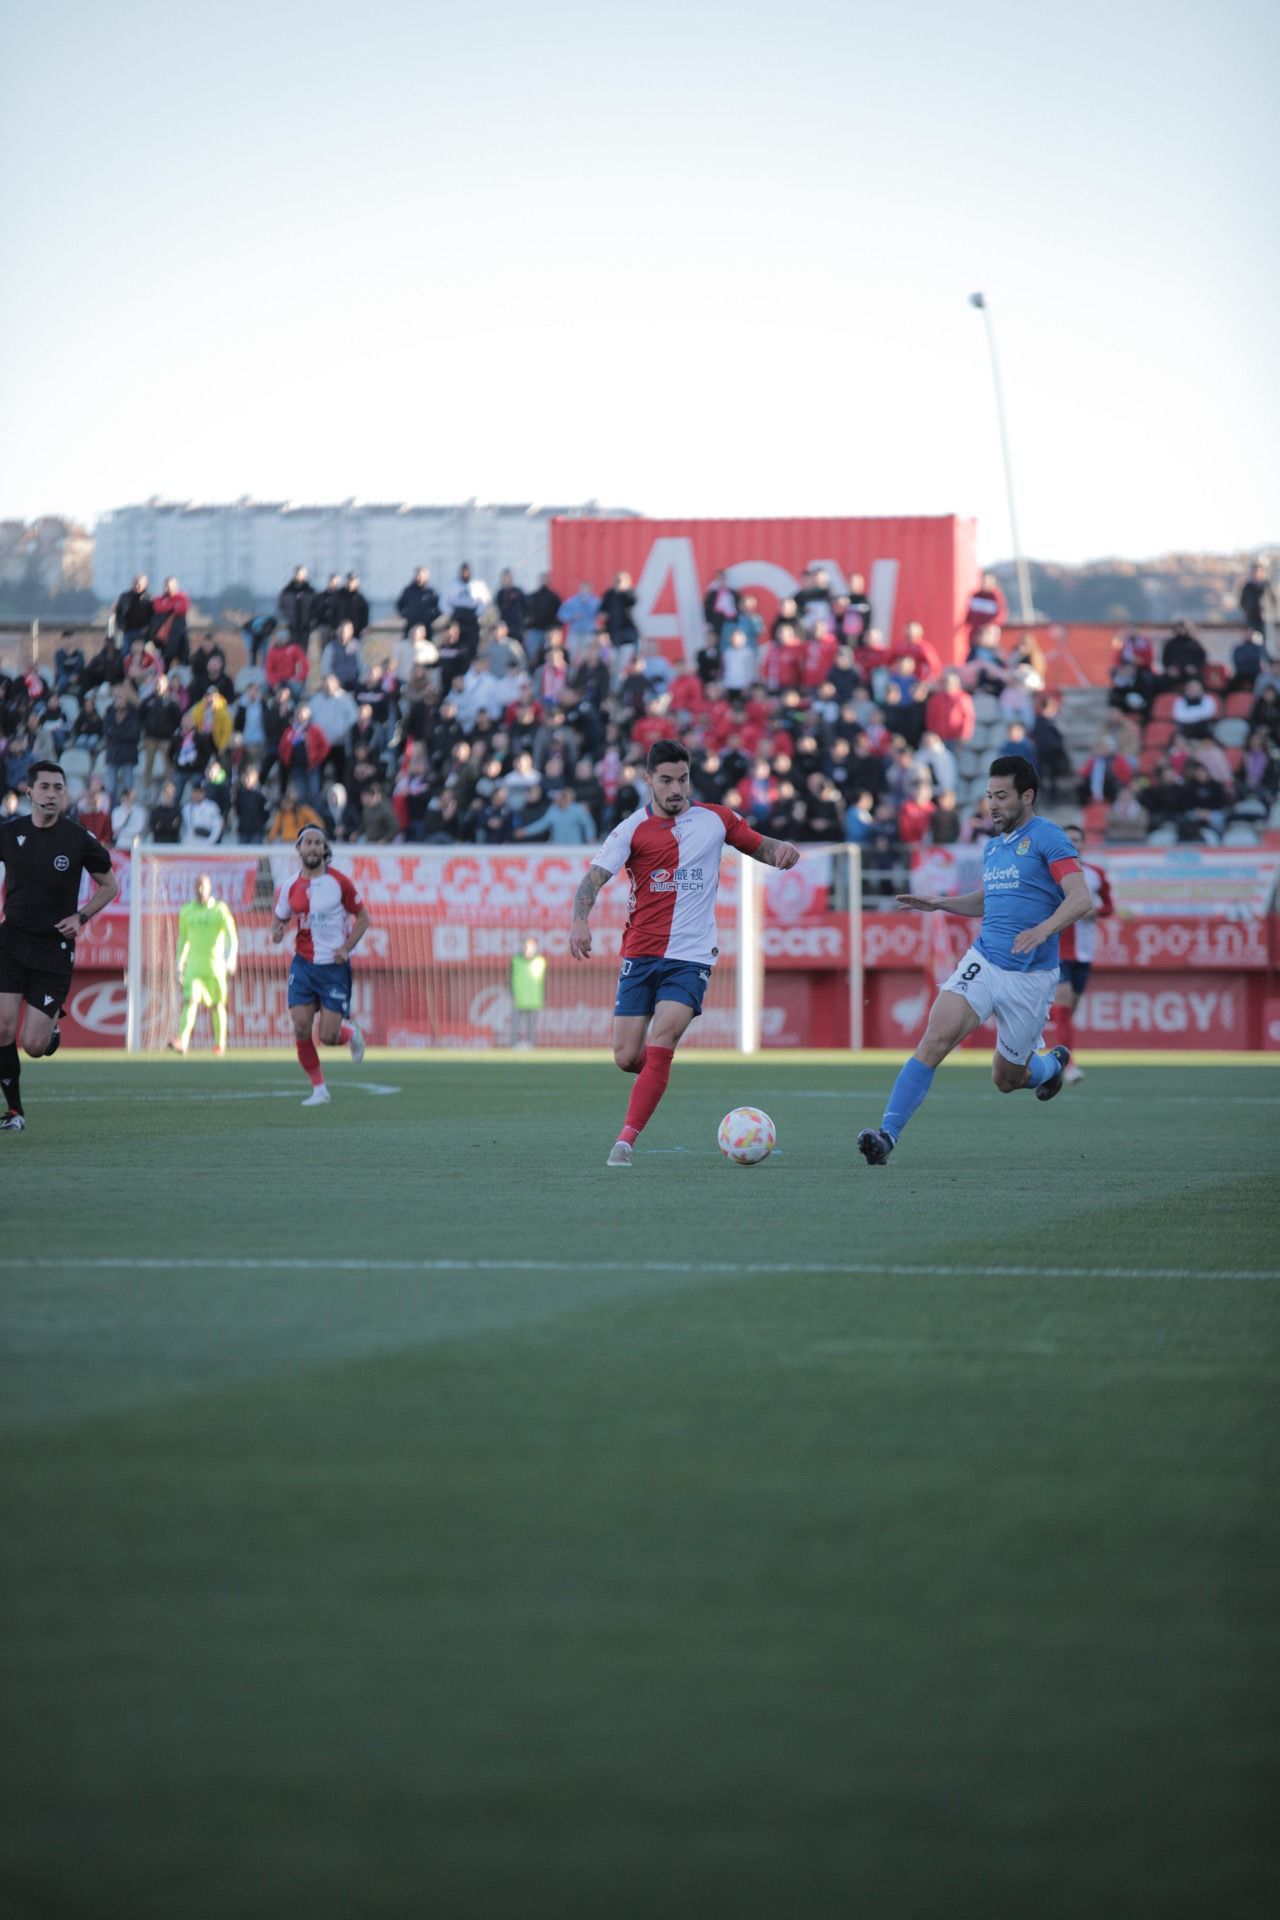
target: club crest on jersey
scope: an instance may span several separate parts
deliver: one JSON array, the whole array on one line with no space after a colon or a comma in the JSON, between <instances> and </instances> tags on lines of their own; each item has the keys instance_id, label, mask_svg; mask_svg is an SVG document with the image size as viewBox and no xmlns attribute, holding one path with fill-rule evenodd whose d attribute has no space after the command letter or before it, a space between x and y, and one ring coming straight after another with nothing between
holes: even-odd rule
<instances>
[{"instance_id":1,"label":"club crest on jersey","mask_svg":"<svg viewBox=\"0 0 1280 1920\"><path fill-rule=\"evenodd\" d=\"M19 835L16 842L19 847L25 846L26 839L26 835Z\"/></svg>"},{"instance_id":2,"label":"club crest on jersey","mask_svg":"<svg viewBox=\"0 0 1280 1920\"><path fill-rule=\"evenodd\" d=\"M1030 851L1031 843L1029 836L1025 836L1017 843L1016 852L1019 856L1024 856Z\"/></svg>"},{"instance_id":3,"label":"club crest on jersey","mask_svg":"<svg viewBox=\"0 0 1280 1920\"><path fill-rule=\"evenodd\" d=\"M68 870L70 865L70 861L68 856L64 854L57 854L54 859L53 864L55 871L64 872Z\"/></svg>"}]
</instances>

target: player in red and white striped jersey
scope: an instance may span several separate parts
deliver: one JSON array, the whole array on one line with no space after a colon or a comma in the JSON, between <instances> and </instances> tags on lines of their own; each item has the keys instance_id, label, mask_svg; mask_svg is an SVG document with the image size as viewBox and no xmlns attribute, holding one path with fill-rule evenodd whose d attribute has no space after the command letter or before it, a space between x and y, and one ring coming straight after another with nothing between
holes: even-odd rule
<instances>
[{"instance_id":1,"label":"player in red and white striped jersey","mask_svg":"<svg viewBox=\"0 0 1280 1920\"><path fill-rule=\"evenodd\" d=\"M649 750L645 767L651 802L624 820L606 839L576 894L569 949L576 959L589 957L592 938L587 918L602 887L624 866L630 883L628 919L624 935L613 1031L614 1058L621 1070L637 1075L624 1125L606 1163L613 1168L631 1165L633 1144L666 1091L674 1049L700 1009L718 953L715 912L721 857L725 844L779 870L795 866L800 854L794 845L760 835L730 808L691 801L689 750L673 740L658 740Z\"/></svg>"},{"instance_id":2,"label":"player in red and white striped jersey","mask_svg":"<svg viewBox=\"0 0 1280 1920\"><path fill-rule=\"evenodd\" d=\"M1109 879L1104 869L1081 858L1081 864L1093 903L1092 912L1062 931L1059 937L1060 978L1050 1022L1052 1040L1075 1050L1073 1018L1086 990L1096 949L1098 920L1110 917L1115 911ZM1085 844L1084 828L1071 824L1063 830L1079 852ZM1063 1073L1067 1083L1077 1082L1084 1076L1073 1057Z\"/></svg>"},{"instance_id":3,"label":"player in red and white striped jersey","mask_svg":"<svg viewBox=\"0 0 1280 1920\"><path fill-rule=\"evenodd\" d=\"M349 877L329 869L331 851L320 828L306 827L296 836L300 871L278 891L273 910L272 942L280 944L293 918L299 922L288 982L288 1003L293 1022L297 1055L313 1091L302 1103L307 1106L329 1104L329 1097L314 1039L328 1046L347 1045L357 1063L364 1057L365 1043L358 1027L349 1020L352 983L350 956L371 922L368 912ZM317 1012L320 1020L313 1038Z\"/></svg>"}]
</instances>

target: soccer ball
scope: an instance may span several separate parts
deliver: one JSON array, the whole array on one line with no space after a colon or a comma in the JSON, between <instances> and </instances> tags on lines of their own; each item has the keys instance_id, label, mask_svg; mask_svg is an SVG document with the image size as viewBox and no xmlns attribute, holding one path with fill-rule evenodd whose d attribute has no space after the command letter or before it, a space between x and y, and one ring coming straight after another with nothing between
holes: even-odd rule
<instances>
[{"instance_id":1,"label":"soccer ball","mask_svg":"<svg viewBox=\"0 0 1280 1920\"><path fill-rule=\"evenodd\" d=\"M720 1150L735 1165L752 1165L761 1162L772 1152L776 1141L776 1130L770 1117L757 1107L745 1106L734 1109L724 1117L719 1126L717 1138Z\"/></svg>"}]
</instances>

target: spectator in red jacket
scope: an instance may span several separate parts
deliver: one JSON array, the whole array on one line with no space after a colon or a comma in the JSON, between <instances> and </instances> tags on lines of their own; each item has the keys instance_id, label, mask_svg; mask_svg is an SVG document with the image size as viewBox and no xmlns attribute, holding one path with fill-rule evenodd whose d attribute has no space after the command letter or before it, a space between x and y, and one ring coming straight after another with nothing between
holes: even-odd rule
<instances>
[{"instance_id":1,"label":"spectator in red jacket","mask_svg":"<svg viewBox=\"0 0 1280 1920\"><path fill-rule=\"evenodd\" d=\"M959 670L949 669L942 677L940 687L928 697L925 713L925 728L946 743L963 743L972 739L975 726L973 698L964 690Z\"/></svg>"},{"instance_id":2,"label":"spectator in red jacket","mask_svg":"<svg viewBox=\"0 0 1280 1920\"><path fill-rule=\"evenodd\" d=\"M985 571L978 587L970 596L965 615L965 622L971 652L975 631L985 626L1003 627L1008 617L1007 601L994 575Z\"/></svg>"},{"instance_id":3,"label":"spectator in red jacket","mask_svg":"<svg viewBox=\"0 0 1280 1920\"><path fill-rule=\"evenodd\" d=\"M281 627L273 634L265 656L264 667L268 687L273 691L287 684L295 694L301 694L307 678L309 665L306 651L293 640L287 628Z\"/></svg>"},{"instance_id":4,"label":"spectator in red jacket","mask_svg":"<svg viewBox=\"0 0 1280 1920\"><path fill-rule=\"evenodd\" d=\"M899 840L906 845L921 844L927 836L936 810L932 794L932 786L928 777L918 781L911 797L903 801L899 809L897 823Z\"/></svg>"},{"instance_id":5,"label":"spectator in red jacket","mask_svg":"<svg viewBox=\"0 0 1280 1920\"><path fill-rule=\"evenodd\" d=\"M191 600L179 587L176 577L167 577L164 582L162 593L154 599L150 643L161 651L166 670L176 662L186 664L188 657L188 618Z\"/></svg>"},{"instance_id":6,"label":"spectator in red jacket","mask_svg":"<svg viewBox=\"0 0 1280 1920\"><path fill-rule=\"evenodd\" d=\"M321 770L328 754L330 743L321 728L313 722L310 707L303 702L296 711L281 737L278 753L282 782L298 786L313 805L319 805L321 798Z\"/></svg>"},{"instance_id":7,"label":"spectator in red jacket","mask_svg":"<svg viewBox=\"0 0 1280 1920\"><path fill-rule=\"evenodd\" d=\"M941 672L941 663L937 652L926 639L922 625L917 622L909 622L902 638L890 647L887 662L891 667L903 659L910 658L914 660L917 679L924 681L937 680Z\"/></svg>"}]
</instances>

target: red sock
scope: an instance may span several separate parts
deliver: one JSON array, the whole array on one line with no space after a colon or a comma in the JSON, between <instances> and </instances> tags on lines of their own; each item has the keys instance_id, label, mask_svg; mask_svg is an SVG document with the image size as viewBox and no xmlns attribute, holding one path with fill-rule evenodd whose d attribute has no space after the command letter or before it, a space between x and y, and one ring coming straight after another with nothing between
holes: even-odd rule
<instances>
[{"instance_id":1,"label":"red sock","mask_svg":"<svg viewBox=\"0 0 1280 1920\"><path fill-rule=\"evenodd\" d=\"M674 1050L649 1043L645 1050L645 1061L630 1098L625 1123L619 1138L631 1145L652 1116L667 1087Z\"/></svg>"},{"instance_id":2,"label":"red sock","mask_svg":"<svg viewBox=\"0 0 1280 1920\"><path fill-rule=\"evenodd\" d=\"M323 1085L323 1076L314 1040L308 1036L307 1040L296 1040L296 1051L301 1065L307 1077L313 1086Z\"/></svg>"},{"instance_id":3,"label":"red sock","mask_svg":"<svg viewBox=\"0 0 1280 1920\"><path fill-rule=\"evenodd\" d=\"M344 1022L340 1030L339 1039L339 1043L345 1045L349 1044L354 1034L354 1026L350 1023Z\"/></svg>"}]
</instances>

